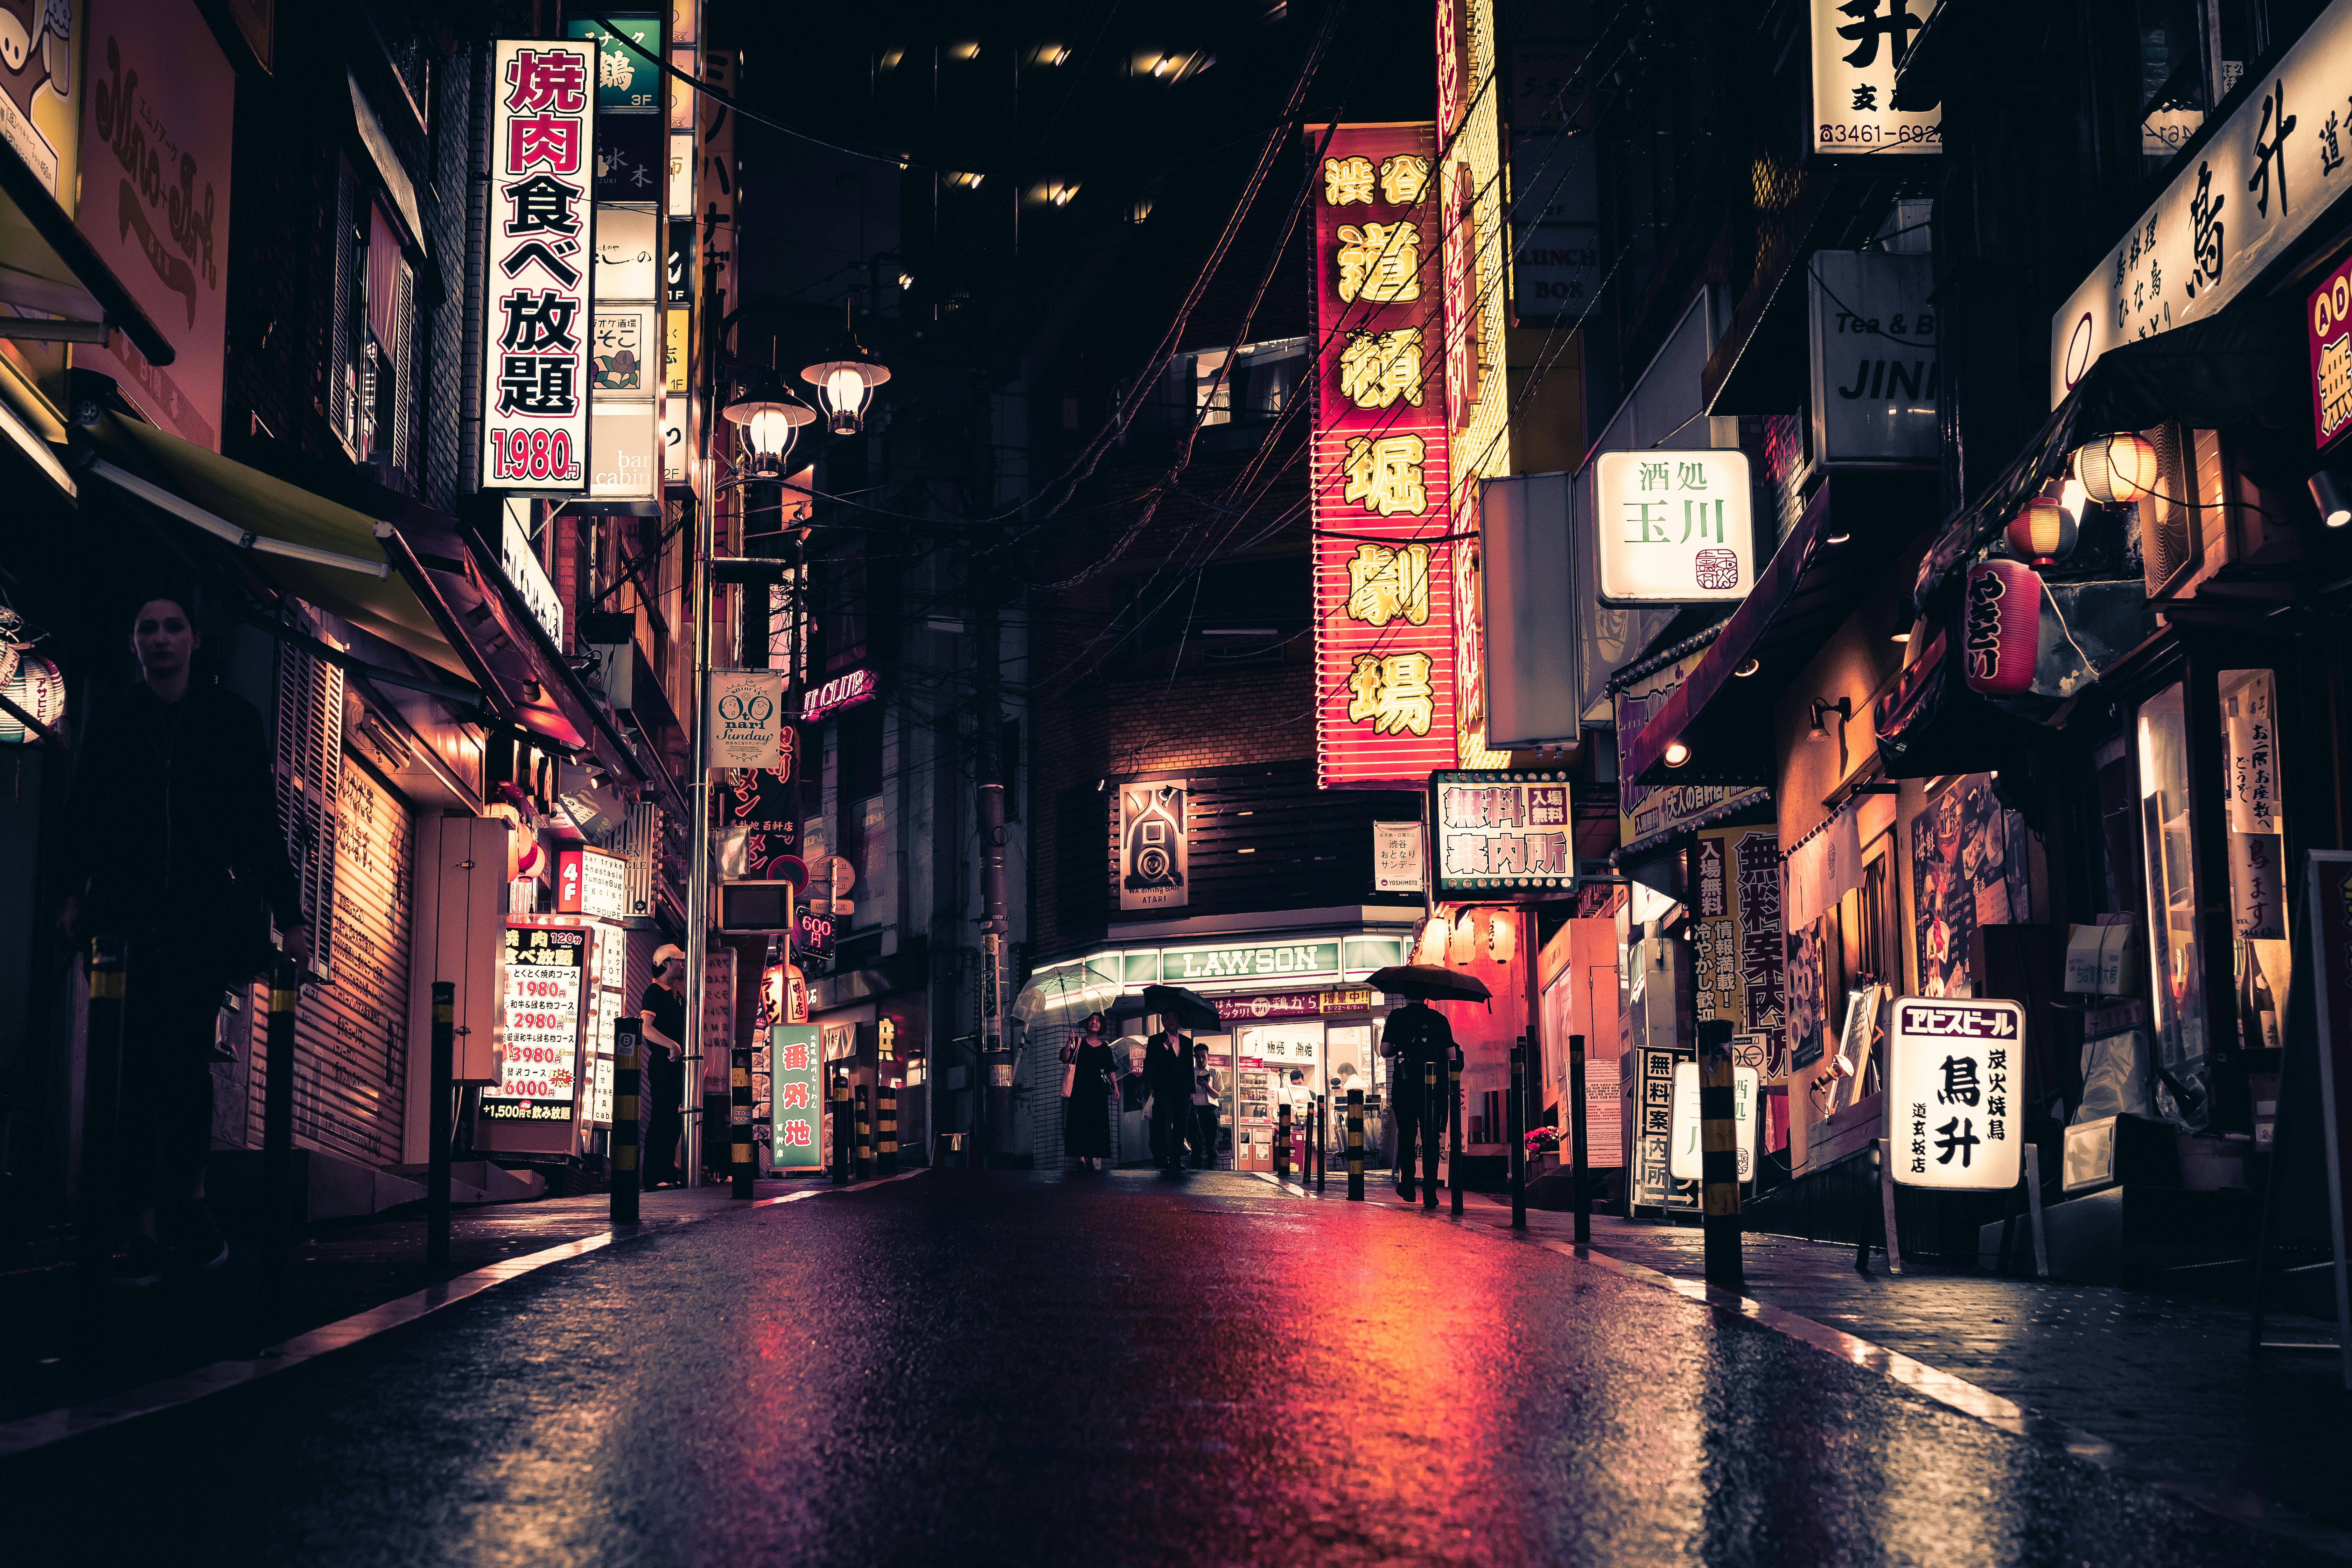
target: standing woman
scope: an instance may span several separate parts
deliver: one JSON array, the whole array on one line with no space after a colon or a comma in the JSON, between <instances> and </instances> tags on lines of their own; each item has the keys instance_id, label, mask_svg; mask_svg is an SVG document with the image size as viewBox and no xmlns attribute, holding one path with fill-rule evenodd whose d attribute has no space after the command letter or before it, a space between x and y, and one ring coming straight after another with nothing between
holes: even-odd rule
<instances>
[{"instance_id":1,"label":"standing woman","mask_svg":"<svg viewBox=\"0 0 2352 1568\"><path fill-rule=\"evenodd\" d=\"M1108 1112L1114 1062L1112 1050L1104 1038L1105 1019L1098 1011L1087 1018L1082 1035L1063 1046L1060 1058L1066 1063L1064 1134L1066 1154L1078 1159L1086 1170L1101 1170L1109 1157Z\"/></svg>"}]
</instances>

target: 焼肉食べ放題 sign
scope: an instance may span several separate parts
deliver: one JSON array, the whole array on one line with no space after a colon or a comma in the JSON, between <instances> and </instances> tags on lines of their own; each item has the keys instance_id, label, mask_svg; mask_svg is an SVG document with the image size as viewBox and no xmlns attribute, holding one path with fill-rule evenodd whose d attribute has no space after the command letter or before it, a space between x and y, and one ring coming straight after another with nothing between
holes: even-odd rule
<instances>
[{"instance_id":1,"label":"\u713c\u8089\u98df\u3079\u653e\u984c sign","mask_svg":"<svg viewBox=\"0 0 2352 1568\"><path fill-rule=\"evenodd\" d=\"M575 1095L588 932L583 929L510 926L506 931L499 1081L481 1093L481 1113L491 1120L569 1121Z\"/></svg>"}]
</instances>

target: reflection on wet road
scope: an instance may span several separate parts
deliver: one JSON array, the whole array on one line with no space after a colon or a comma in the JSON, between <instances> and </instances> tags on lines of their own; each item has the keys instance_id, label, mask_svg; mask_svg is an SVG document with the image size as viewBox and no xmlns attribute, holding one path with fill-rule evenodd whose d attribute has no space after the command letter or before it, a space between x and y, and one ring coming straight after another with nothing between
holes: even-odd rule
<instances>
[{"instance_id":1,"label":"reflection on wet road","mask_svg":"<svg viewBox=\"0 0 2352 1568\"><path fill-rule=\"evenodd\" d=\"M176 1559L376 1563L2160 1563L2300 1562L2304 1554L1942 1407L1803 1344L1580 1260L1427 1215L1295 1199L1238 1176L1054 1178L948 1173L697 1225L555 1267L404 1331L247 1391L0 1468L0 1506L37 1532L171 1545Z\"/></svg>"}]
</instances>

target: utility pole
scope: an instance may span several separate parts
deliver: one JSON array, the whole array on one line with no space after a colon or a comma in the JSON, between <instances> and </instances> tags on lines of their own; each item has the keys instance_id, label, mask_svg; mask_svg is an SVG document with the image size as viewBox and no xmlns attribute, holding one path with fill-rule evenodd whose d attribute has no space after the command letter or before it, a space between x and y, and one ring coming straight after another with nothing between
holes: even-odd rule
<instances>
[{"instance_id":1,"label":"utility pole","mask_svg":"<svg viewBox=\"0 0 2352 1568\"><path fill-rule=\"evenodd\" d=\"M980 563L988 559L984 549L972 556L977 691L976 807L980 841L980 889L982 899L981 1056L985 1068L985 1147L991 1164L1008 1162L1013 1143L1013 1060L1006 1027L1006 994L1009 933L1005 868L1006 821L1000 697L1000 630L992 570Z\"/></svg>"}]
</instances>

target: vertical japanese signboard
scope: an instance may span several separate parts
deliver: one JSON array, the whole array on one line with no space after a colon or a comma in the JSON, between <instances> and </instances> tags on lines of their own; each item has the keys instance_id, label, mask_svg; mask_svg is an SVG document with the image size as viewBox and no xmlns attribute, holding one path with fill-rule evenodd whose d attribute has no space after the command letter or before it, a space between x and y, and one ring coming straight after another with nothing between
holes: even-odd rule
<instances>
[{"instance_id":1,"label":"vertical japanese signboard","mask_svg":"<svg viewBox=\"0 0 2352 1568\"><path fill-rule=\"evenodd\" d=\"M589 441L588 402L593 214L591 187L595 154L592 91L596 48L584 41L502 40L497 44L492 87L491 208L486 258L483 363L497 368L486 395L483 488L577 495L586 488Z\"/></svg>"},{"instance_id":2,"label":"vertical japanese signboard","mask_svg":"<svg viewBox=\"0 0 2352 1568\"><path fill-rule=\"evenodd\" d=\"M1444 541L1451 530L1436 254L1440 228L1431 125L1346 126L1306 129L1315 169L1318 353L1312 446L1318 782L1322 788L1417 784L1456 760L1453 578Z\"/></svg>"},{"instance_id":3,"label":"vertical japanese signboard","mask_svg":"<svg viewBox=\"0 0 2352 1568\"><path fill-rule=\"evenodd\" d=\"M1937 9L1938 0L1811 0L1813 106L1811 144L1815 153L1896 154L1935 153L1941 151L1940 106L1899 110L1893 106L1896 75L1916 37Z\"/></svg>"},{"instance_id":4,"label":"vertical japanese signboard","mask_svg":"<svg viewBox=\"0 0 2352 1568\"><path fill-rule=\"evenodd\" d=\"M1612 605L1676 604L1742 599L1754 585L1752 504L1748 458L1738 448L1643 449L1603 453L1594 465L1597 502L1597 559L1601 601Z\"/></svg>"},{"instance_id":5,"label":"vertical japanese signboard","mask_svg":"<svg viewBox=\"0 0 2352 1568\"><path fill-rule=\"evenodd\" d=\"M75 346L72 363L113 376L123 395L158 426L194 444L220 450L230 215L231 146L236 77L194 0L101 0L90 8L89 39L59 36L74 7L48 4L16 7L0 27L0 63L15 69L9 88L41 70L49 83L30 95L37 119L20 127L0 110L0 129L37 173L62 178L63 143L52 149L38 127L57 123L47 101L87 70L80 134L79 232L176 351L170 366L156 366L118 331L104 343Z\"/></svg>"},{"instance_id":6,"label":"vertical japanese signboard","mask_svg":"<svg viewBox=\"0 0 2352 1568\"><path fill-rule=\"evenodd\" d=\"M1695 1017L1727 1021L1737 1035L1761 1038L1760 1065L1766 1083L1778 1083L1785 1078L1782 984L1784 958L1780 923L1780 880L1777 831L1753 826L1702 830L1689 850Z\"/></svg>"},{"instance_id":7,"label":"vertical japanese signboard","mask_svg":"<svg viewBox=\"0 0 2352 1568\"><path fill-rule=\"evenodd\" d=\"M505 974L499 1080L481 1093L480 1114L491 1121L568 1121L572 1118L587 970L589 931L578 927L509 926L505 934Z\"/></svg>"},{"instance_id":8,"label":"vertical japanese signboard","mask_svg":"<svg viewBox=\"0 0 2352 1568\"><path fill-rule=\"evenodd\" d=\"M1435 839L1435 893L1438 898L1559 891L1573 887L1575 871L1568 779L1559 773L1446 771L1433 774L1431 815Z\"/></svg>"},{"instance_id":9,"label":"vertical japanese signboard","mask_svg":"<svg viewBox=\"0 0 2352 1568\"><path fill-rule=\"evenodd\" d=\"M656 15L639 14L572 20L570 34L596 47L597 146L593 178L595 270L590 378L591 460L589 495L596 500L652 503L660 496L662 458L660 424L665 334L661 319L665 264L662 216L667 155L667 117L659 66L662 24Z\"/></svg>"},{"instance_id":10,"label":"vertical japanese signboard","mask_svg":"<svg viewBox=\"0 0 2352 1568\"><path fill-rule=\"evenodd\" d=\"M2326 447L2352 426L2352 259L2338 265L2308 296L2305 308L2315 447Z\"/></svg>"},{"instance_id":11,"label":"vertical japanese signboard","mask_svg":"<svg viewBox=\"0 0 2352 1568\"><path fill-rule=\"evenodd\" d=\"M820 1089L822 1065L819 1050L819 1025L779 1023L769 1028L772 1126L771 1163L777 1168L816 1168L822 1163L822 1141L818 1126L824 1104Z\"/></svg>"},{"instance_id":12,"label":"vertical japanese signboard","mask_svg":"<svg viewBox=\"0 0 2352 1568\"><path fill-rule=\"evenodd\" d=\"M1890 1039L1888 1111L1894 1175L1903 1184L1953 1190L2007 1190L2020 1181L2025 1016L2022 1005L2006 1000L1904 997L1895 1000Z\"/></svg>"},{"instance_id":13,"label":"vertical japanese signboard","mask_svg":"<svg viewBox=\"0 0 2352 1568\"><path fill-rule=\"evenodd\" d=\"M1118 852L1119 907L1122 910L1181 908L1189 902L1189 827L1186 780L1160 780L1126 784L1120 788Z\"/></svg>"}]
</instances>

